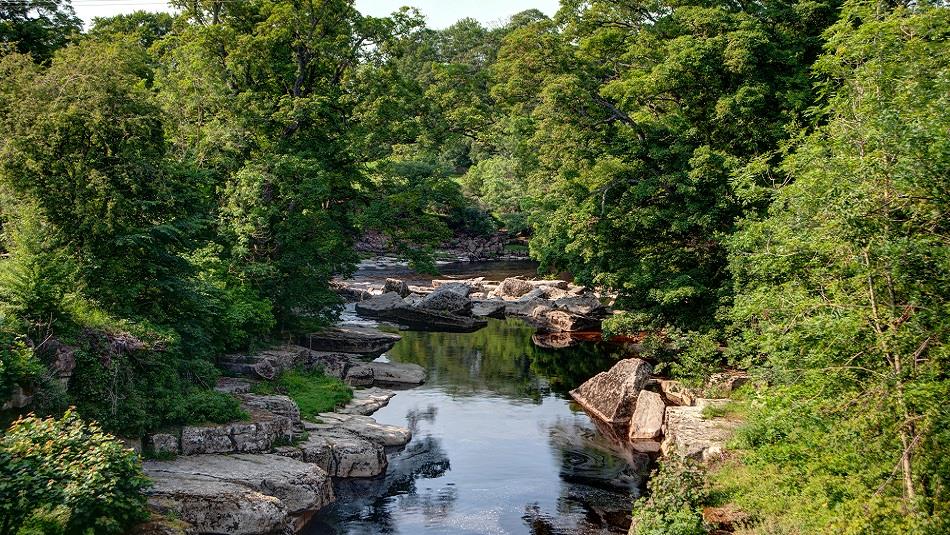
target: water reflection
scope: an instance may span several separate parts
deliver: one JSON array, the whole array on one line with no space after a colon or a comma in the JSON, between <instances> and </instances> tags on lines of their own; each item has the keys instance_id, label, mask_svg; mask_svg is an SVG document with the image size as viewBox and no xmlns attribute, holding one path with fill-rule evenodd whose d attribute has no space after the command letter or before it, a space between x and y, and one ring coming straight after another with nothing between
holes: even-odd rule
<instances>
[{"instance_id":1,"label":"water reflection","mask_svg":"<svg viewBox=\"0 0 950 535\"><path fill-rule=\"evenodd\" d=\"M622 355L603 345L587 344L560 350L540 349L530 341L534 330L517 320L493 320L485 330L466 334L410 332L383 358L399 362L415 362L429 369L430 379L423 387L402 391L374 416L381 422L408 426L415 436L405 449L391 455L387 476L372 480L338 482L338 503L321 512L306 533L311 535L381 533L418 534L617 534L626 532L632 499L637 496L650 460L604 435L563 393L610 366Z\"/></svg>"}]
</instances>

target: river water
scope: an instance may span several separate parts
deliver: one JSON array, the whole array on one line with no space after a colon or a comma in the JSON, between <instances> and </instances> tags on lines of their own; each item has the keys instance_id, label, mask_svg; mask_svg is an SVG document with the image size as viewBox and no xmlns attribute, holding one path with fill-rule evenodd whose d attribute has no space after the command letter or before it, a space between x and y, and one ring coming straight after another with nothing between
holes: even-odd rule
<instances>
[{"instance_id":1,"label":"river water","mask_svg":"<svg viewBox=\"0 0 950 535\"><path fill-rule=\"evenodd\" d=\"M420 387L398 392L388 405L373 416L382 423L409 426L414 439L401 451L391 453L387 476L370 480L347 480L336 483L337 503L323 510L308 527L306 534L532 534L537 535L626 533L632 501L640 494L651 460L603 434L580 408L571 402L567 392L624 356L618 348L592 342L558 350L537 348L532 342L533 328L516 319L492 320L486 329L466 334L401 331L403 339L380 360L418 363L429 370L429 380Z\"/></svg>"}]
</instances>

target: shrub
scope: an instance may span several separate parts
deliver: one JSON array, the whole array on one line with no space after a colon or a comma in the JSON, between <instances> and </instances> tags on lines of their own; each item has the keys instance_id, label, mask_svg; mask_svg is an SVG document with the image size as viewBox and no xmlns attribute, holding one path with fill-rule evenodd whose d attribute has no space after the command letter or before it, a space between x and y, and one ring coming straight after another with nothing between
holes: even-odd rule
<instances>
[{"instance_id":1,"label":"shrub","mask_svg":"<svg viewBox=\"0 0 950 535\"><path fill-rule=\"evenodd\" d=\"M119 534L135 523L146 519L144 490L149 483L141 471L137 456L112 436L104 433L97 424L83 422L74 411L68 410L61 419L42 419L31 416L17 420L0 439L0 518L0 535L10 535L14 533L76 533Z\"/></svg>"},{"instance_id":2,"label":"shrub","mask_svg":"<svg viewBox=\"0 0 950 535\"><path fill-rule=\"evenodd\" d=\"M705 535L707 531L704 525L700 508L708 498L707 484L704 471L690 462L673 455L661 463L648 482L649 496L636 501L634 505L632 535Z\"/></svg>"}]
</instances>

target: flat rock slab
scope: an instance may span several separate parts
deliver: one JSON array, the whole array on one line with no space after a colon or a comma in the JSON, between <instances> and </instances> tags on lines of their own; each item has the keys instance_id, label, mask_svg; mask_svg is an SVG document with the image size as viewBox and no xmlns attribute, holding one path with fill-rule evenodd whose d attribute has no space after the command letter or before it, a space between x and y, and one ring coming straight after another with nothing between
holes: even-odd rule
<instances>
[{"instance_id":1,"label":"flat rock slab","mask_svg":"<svg viewBox=\"0 0 950 535\"><path fill-rule=\"evenodd\" d=\"M170 461L147 461L143 463L144 473L154 481L148 493L150 507L160 513L173 515L191 524L201 533L258 534L283 533L296 524L295 517L317 511L333 501L332 483L326 472L318 466L277 455L202 455L177 458Z\"/></svg>"},{"instance_id":2,"label":"flat rock slab","mask_svg":"<svg viewBox=\"0 0 950 535\"><path fill-rule=\"evenodd\" d=\"M619 361L609 370L598 374L570 393L574 400L593 416L604 422L614 425L628 425L636 407L636 400L652 373L652 365L640 359L634 358Z\"/></svg>"},{"instance_id":3,"label":"flat rock slab","mask_svg":"<svg viewBox=\"0 0 950 535\"><path fill-rule=\"evenodd\" d=\"M666 422L664 426L664 438L661 449L664 455L676 455L705 462L721 457L725 443L732 435L740 423L726 418L704 418L702 412L708 406L724 406L729 400L698 399L695 406L672 406L666 408Z\"/></svg>"},{"instance_id":4,"label":"flat rock slab","mask_svg":"<svg viewBox=\"0 0 950 535\"><path fill-rule=\"evenodd\" d=\"M427 375L426 370L420 365L409 363L370 362L361 364L362 367L373 370L374 384L391 385L419 385L425 382Z\"/></svg>"},{"instance_id":5,"label":"flat rock slab","mask_svg":"<svg viewBox=\"0 0 950 535\"><path fill-rule=\"evenodd\" d=\"M323 413L319 415L321 423L306 423L306 429L311 432L319 434L326 430L344 430L386 447L400 447L406 445L412 438L411 432L408 428L392 425L378 423L375 419L367 416L335 413Z\"/></svg>"},{"instance_id":6,"label":"flat rock slab","mask_svg":"<svg viewBox=\"0 0 950 535\"><path fill-rule=\"evenodd\" d=\"M337 412L344 414L353 414L369 416L388 404L389 400L396 395L394 391L374 387L372 388L354 390L353 399Z\"/></svg>"},{"instance_id":7,"label":"flat rock slab","mask_svg":"<svg viewBox=\"0 0 950 535\"><path fill-rule=\"evenodd\" d=\"M186 426L182 428L180 450L183 455L194 455L220 453L257 453L270 451L274 442L292 439L294 422L289 417L276 415L262 411L251 411L252 421L246 422L234 422L226 424L205 426Z\"/></svg>"},{"instance_id":8,"label":"flat rock slab","mask_svg":"<svg viewBox=\"0 0 950 535\"><path fill-rule=\"evenodd\" d=\"M399 335L368 328L348 327L337 327L301 336L300 345L315 351L339 352L378 356L392 348L401 339Z\"/></svg>"},{"instance_id":9,"label":"flat rock slab","mask_svg":"<svg viewBox=\"0 0 950 535\"><path fill-rule=\"evenodd\" d=\"M425 308L420 308L421 301L413 305L407 304L397 292L389 292L356 304L356 312L361 316L391 321L416 330L443 332L473 332L487 326L486 320Z\"/></svg>"},{"instance_id":10,"label":"flat rock slab","mask_svg":"<svg viewBox=\"0 0 950 535\"><path fill-rule=\"evenodd\" d=\"M477 317L502 319L505 317L506 305L504 301L475 301L471 312L472 316Z\"/></svg>"}]
</instances>

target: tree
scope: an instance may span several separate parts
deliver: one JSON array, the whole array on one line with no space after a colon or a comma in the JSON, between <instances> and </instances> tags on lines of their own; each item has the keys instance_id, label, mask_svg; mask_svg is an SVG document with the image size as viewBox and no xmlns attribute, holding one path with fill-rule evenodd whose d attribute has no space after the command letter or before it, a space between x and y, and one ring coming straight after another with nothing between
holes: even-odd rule
<instances>
[{"instance_id":1,"label":"tree","mask_svg":"<svg viewBox=\"0 0 950 535\"><path fill-rule=\"evenodd\" d=\"M81 21L75 14L69 0L3 0L0 4L0 43L10 43L21 53L31 54L36 61L47 62L56 50L66 45L72 36L79 33L83 27Z\"/></svg>"},{"instance_id":2,"label":"tree","mask_svg":"<svg viewBox=\"0 0 950 535\"><path fill-rule=\"evenodd\" d=\"M950 195L946 178L950 173L949 119L943 111L950 102L950 57L947 42L950 14L945 8L921 4L889 6L864 1L849 3L840 20L829 31L826 52L816 64L828 102L821 110L822 125L785 160L783 169L795 182L779 190L766 218L746 220L731 243L731 263L737 291L732 317L743 327L744 348L757 354L777 387L767 392L766 405L746 435L750 463L774 467L789 476L781 484L799 505L776 515L800 528L844 532L941 532L947 529L947 411L947 345L950 329L945 310L950 294L950 228L945 217ZM805 474L815 485L792 484L790 480ZM832 515L815 511L815 503L824 503Z\"/></svg>"}]
</instances>

